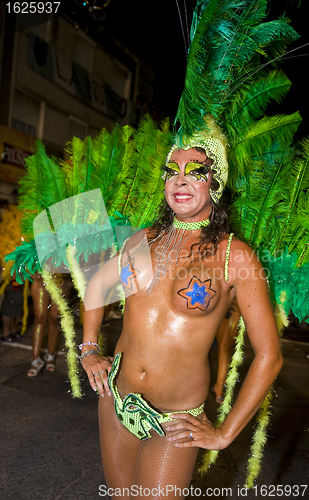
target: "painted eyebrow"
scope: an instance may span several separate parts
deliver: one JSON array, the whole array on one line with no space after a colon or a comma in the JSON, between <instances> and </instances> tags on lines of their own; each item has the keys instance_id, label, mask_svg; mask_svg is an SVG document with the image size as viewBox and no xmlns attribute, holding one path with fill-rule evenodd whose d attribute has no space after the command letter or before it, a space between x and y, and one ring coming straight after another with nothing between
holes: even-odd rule
<instances>
[{"instance_id":1,"label":"painted eyebrow","mask_svg":"<svg viewBox=\"0 0 309 500\"><path fill-rule=\"evenodd\" d=\"M165 165L162 167L163 169L164 170L172 171L175 170L171 168L167 165ZM178 164L177 166L179 167ZM173 163L175 163L174 161Z\"/></svg>"},{"instance_id":2,"label":"painted eyebrow","mask_svg":"<svg viewBox=\"0 0 309 500\"><path fill-rule=\"evenodd\" d=\"M192 159L187 162L186 165L189 163L196 163L202 165L206 162L207 158L205 160L201 161L196 159ZM175 161L169 160L168 165L171 164L176 164L179 168L179 164Z\"/></svg>"},{"instance_id":3,"label":"painted eyebrow","mask_svg":"<svg viewBox=\"0 0 309 500\"><path fill-rule=\"evenodd\" d=\"M206 166L202 164L199 165L202 165L198 168L196 168L196 171L199 171L205 173L209 173L210 170L209 167ZM194 163L196 162L191 162Z\"/></svg>"}]
</instances>

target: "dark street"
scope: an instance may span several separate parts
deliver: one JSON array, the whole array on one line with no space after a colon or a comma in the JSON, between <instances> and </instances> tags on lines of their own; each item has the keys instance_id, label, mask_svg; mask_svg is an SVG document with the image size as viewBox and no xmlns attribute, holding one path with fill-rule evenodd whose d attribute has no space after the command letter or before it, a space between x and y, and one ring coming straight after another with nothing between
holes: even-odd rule
<instances>
[{"instance_id":1,"label":"dark street","mask_svg":"<svg viewBox=\"0 0 309 500\"><path fill-rule=\"evenodd\" d=\"M27 379L26 372L30 365L31 327L22 340L13 344L2 344L0 348L1 438L1 466L0 477L1 499L38 500L94 500L100 498L107 498L100 458L97 416L97 397L89 387L87 381L83 381L84 396L81 400L71 398L64 352L60 344L55 373L45 372L36 379ZM269 428L269 437L264 456L262 468L254 489L246 491L243 487L245 480L252 430L249 425L232 444L220 453L217 462L203 478L195 473L188 498L195 498L199 496L236 499L245 496L249 498L309 498L308 480L309 432L309 360L305 355L309 353L308 332L300 329L289 329L283 341L284 365L276 383L276 399ZM113 320L104 329L111 350L121 329L122 320ZM209 417L214 420L217 405L211 392L207 401L206 410ZM251 347L246 343L246 359L241 370L242 377L252 357ZM216 346L209 353L213 375L216 371ZM77 343L81 338L81 327L77 325Z\"/></svg>"}]
</instances>

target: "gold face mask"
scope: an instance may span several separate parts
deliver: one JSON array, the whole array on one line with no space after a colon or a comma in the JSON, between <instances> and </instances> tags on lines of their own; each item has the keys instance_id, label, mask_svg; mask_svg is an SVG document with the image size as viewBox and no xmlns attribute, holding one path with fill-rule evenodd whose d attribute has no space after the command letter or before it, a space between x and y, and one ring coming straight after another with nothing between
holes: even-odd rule
<instances>
[{"instance_id":1,"label":"gold face mask","mask_svg":"<svg viewBox=\"0 0 309 500\"><path fill-rule=\"evenodd\" d=\"M195 162L188 162L185 166L185 175L190 175L196 179L194 180L199 180L203 179L207 182L209 174L209 169L204 164ZM171 162L163 167L164 172L161 178L165 181L167 181L173 177L179 175L180 173L179 165L175 162Z\"/></svg>"}]
</instances>

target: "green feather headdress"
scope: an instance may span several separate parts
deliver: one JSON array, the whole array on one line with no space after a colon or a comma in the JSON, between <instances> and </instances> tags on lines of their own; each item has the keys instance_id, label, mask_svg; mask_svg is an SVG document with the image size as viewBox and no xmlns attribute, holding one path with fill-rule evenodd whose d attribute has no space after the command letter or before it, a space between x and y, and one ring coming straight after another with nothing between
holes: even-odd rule
<instances>
[{"instance_id":1,"label":"green feather headdress","mask_svg":"<svg viewBox=\"0 0 309 500\"><path fill-rule=\"evenodd\" d=\"M263 68L272 62L275 56L282 54L287 44L299 37L284 19L265 23L267 12L267 0L198 0L194 13L190 35L191 41L189 49L184 88L176 115L175 124L178 129L175 136L175 143L167 158L167 163L175 149L180 147L189 148L203 145L207 155L215 160L212 168L214 178L220 183L217 192L209 192L214 201L218 201L227 182L229 153L226 149L228 143L231 149L237 150L237 157L243 157L242 162L250 161L253 147L263 148L277 134L288 134L292 127L289 120L279 123L271 129L268 121L260 122L258 130L250 131L250 125L255 127L256 117L271 99L279 100L290 84L284 76L278 86L279 76L274 69L263 89L259 88L249 96L249 90L256 79L256 72L264 80L267 73ZM207 119L207 115L211 115L213 119ZM220 125L221 131L218 137L218 130ZM247 98L247 104L242 100Z\"/></svg>"}]
</instances>

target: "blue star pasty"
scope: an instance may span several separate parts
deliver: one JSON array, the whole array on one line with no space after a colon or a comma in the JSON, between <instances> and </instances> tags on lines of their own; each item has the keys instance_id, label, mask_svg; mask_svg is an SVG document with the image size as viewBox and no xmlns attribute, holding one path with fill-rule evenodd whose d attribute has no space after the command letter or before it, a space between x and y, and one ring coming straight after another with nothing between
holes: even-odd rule
<instances>
[{"instance_id":1,"label":"blue star pasty","mask_svg":"<svg viewBox=\"0 0 309 500\"><path fill-rule=\"evenodd\" d=\"M122 268L120 276L122 283L122 285L130 290L132 290L132 283L133 281L139 273L139 271L135 269L134 268L134 258L133 258L129 260L127 265L123 267Z\"/></svg>"},{"instance_id":2,"label":"blue star pasty","mask_svg":"<svg viewBox=\"0 0 309 500\"><path fill-rule=\"evenodd\" d=\"M187 307L190 309L199 309L205 312L208 307L211 299L216 295L216 291L211 289L211 279L208 279L202 282L197 276L193 276L189 283L188 287L182 289L177 292L179 295L187 300Z\"/></svg>"}]
</instances>

